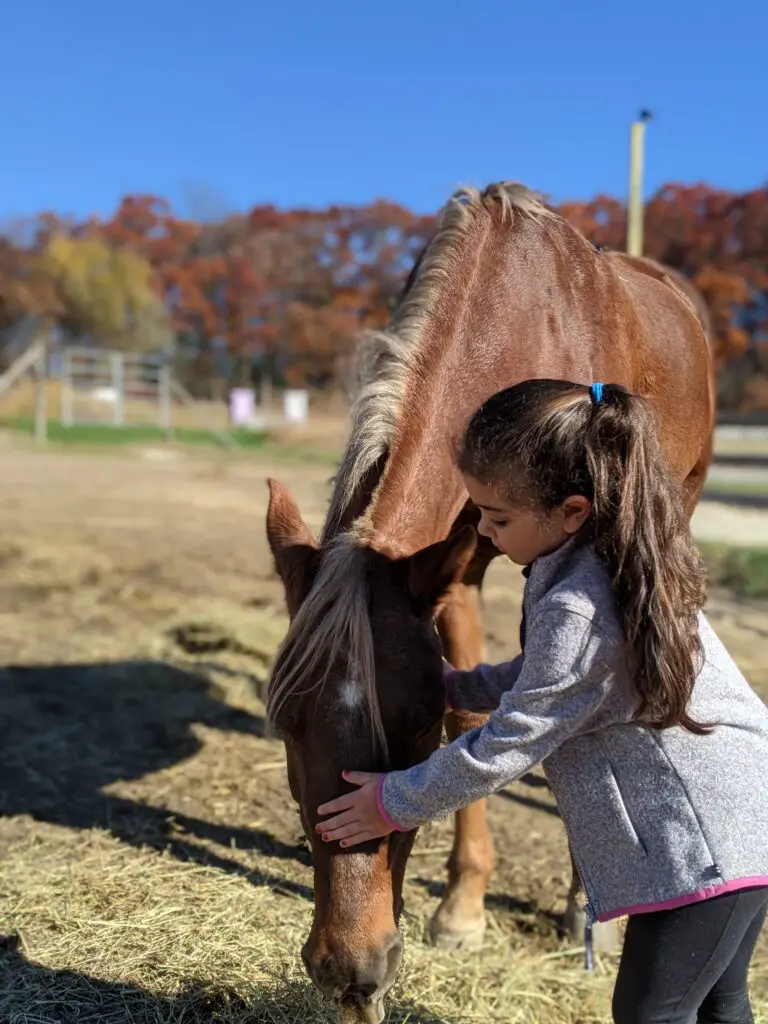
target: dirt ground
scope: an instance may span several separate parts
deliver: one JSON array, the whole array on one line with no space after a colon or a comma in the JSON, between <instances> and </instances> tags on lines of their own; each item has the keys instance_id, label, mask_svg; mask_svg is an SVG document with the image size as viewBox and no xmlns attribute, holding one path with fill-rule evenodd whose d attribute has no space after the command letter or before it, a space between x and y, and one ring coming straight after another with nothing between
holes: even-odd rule
<instances>
[{"instance_id":1,"label":"dirt ground","mask_svg":"<svg viewBox=\"0 0 768 1024\"><path fill-rule=\"evenodd\" d=\"M258 697L272 651L284 628L281 587L273 574L264 538L267 475L275 475L292 488L311 527L321 524L331 466L295 460L274 464L255 458L227 459L219 454L175 454L159 449L116 455L29 451L6 440L0 450L0 723L0 928L38 968L91 972L84 956L45 963L53 932L67 919L68 886L62 885L31 907L29 895L36 871L53 859L66 872L115 842L136 858L161 857L208 866L286 896L286 909L311 897L311 868L285 781L280 743L264 737L263 708ZM536 774L489 801L499 863L488 900L492 934L515 950L555 953L562 947L556 928L567 885L565 838L548 792ZM768 696L768 608L737 603L717 594L710 599L710 619L754 685ZM420 835L408 872L405 903L418 930L438 903L451 836L450 823L439 823ZM489 575L484 597L490 658L510 657L515 649L521 592L519 572L498 562ZM72 1010L34 1016L11 999L8 1023L79 1021ZM156 1016L120 1016L112 1008L103 1021L182 1021L190 1018L157 1009Z\"/></svg>"}]
</instances>

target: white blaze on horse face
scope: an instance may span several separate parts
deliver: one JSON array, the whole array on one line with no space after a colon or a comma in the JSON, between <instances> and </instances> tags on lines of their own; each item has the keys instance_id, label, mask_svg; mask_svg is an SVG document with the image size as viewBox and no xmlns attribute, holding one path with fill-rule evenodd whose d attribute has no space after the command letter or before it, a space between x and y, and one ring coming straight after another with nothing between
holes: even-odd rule
<instances>
[{"instance_id":1,"label":"white blaze on horse face","mask_svg":"<svg viewBox=\"0 0 768 1024\"><path fill-rule=\"evenodd\" d=\"M357 680L350 678L342 680L340 690L340 702L343 707L348 710L352 710L358 708L362 703L362 692L360 684Z\"/></svg>"}]
</instances>

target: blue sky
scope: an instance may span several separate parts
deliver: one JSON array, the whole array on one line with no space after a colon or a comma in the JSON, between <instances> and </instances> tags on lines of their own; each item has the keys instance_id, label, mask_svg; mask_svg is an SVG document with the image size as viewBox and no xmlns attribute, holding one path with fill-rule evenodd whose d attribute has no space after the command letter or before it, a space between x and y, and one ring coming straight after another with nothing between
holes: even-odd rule
<instances>
[{"instance_id":1,"label":"blue sky","mask_svg":"<svg viewBox=\"0 0 768 1024\"><path fill-rule=\"evenodd\" d=\"M768 179L768 134L766 130L768 6L763 0L667 0L631 5L625 0L389 0L382 4L365 0L138 0L116 5L99 0L20 0L5 5L0 32L0 219L51 209L70 214L109 213L127 191L164 194L183 212L211 215L264 202L312 206L389 197L422 212L436 210L456 186L513 177L560 199L626 193L628 124L642 106L657 112L647 136L646 192L667 180L702 181L735 189L754 187Z\"/></svg>"}]
</instances>

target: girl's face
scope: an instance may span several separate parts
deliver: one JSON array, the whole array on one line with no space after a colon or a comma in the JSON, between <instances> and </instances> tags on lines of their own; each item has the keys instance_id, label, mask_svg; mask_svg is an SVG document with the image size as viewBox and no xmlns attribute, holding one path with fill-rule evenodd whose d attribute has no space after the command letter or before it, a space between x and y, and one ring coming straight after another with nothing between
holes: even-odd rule
<instances>
[{"instance_id":1,"label":"girl's face","mask_svg":"<svg viewBox=\"0 0 768 1024\"><path fill-rule=\"evenodd\" d=\"M464 475L464 481L471 500L482 512L477 532L486 537L513 562L520 565L528 565L540 556L553 552L581 528L591 513L591 502L584 496L576 495L568 497L561 506L547 513L525 507L512 505L491 488L470 476Z\"/></svg>"}]
</instances>

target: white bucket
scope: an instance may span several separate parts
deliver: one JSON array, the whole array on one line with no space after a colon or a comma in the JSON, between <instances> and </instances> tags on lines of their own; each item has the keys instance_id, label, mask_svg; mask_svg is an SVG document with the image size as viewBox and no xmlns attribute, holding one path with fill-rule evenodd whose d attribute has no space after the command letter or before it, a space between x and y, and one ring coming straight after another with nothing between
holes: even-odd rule
<instances>
[{"instance_id":1,"label":"white bucket","mask_svg":"<svg viewBox=\"0 0 768 1024\"><path fill-rule=\"evenodd\" d=\"M233 388L230 395L230 421L233 426L248 426L252 424L255 418L255 389L243 388Z\"/></svg>"},{"instance_id":2,"label":"white bucket","mask_svg":"<svg viewBox=\"0 0 768 1024\"><path fill-rule=\"evenodd\" d=\"M102 386L100 387L95 387L90 390L90 397L95 401L110 404L116 404L118 400L118 392L116 388L108 386Z\"/></svg>"},{"instance_id":3,"label":"white bucket","mask_svg":"<svg viewBox=\"0 0 768 1024\"><path fill-rule=\"evenodd\" d=\"M308 400L309 396L306 390L293 389L284 391L283 402L283 408L285 420L290 423L297 424L303 424L307 422L308 416Z\"/></svg>"}]
</instances>

